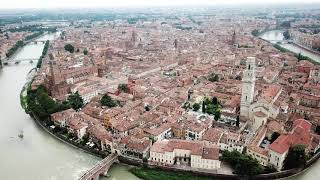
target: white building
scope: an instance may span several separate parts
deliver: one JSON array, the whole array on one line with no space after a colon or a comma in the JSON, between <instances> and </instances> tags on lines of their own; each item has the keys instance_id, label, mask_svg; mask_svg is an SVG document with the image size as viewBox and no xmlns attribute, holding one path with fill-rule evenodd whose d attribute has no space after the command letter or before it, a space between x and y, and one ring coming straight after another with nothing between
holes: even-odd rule
<instances>
[{"instance_id":1,"label":"white building","mask_svg":"<svg viewBox=\"0 0 320 180\"><path fill-rule=\"evenodd\" d=\"M167 140L159 141L153 144L150 151L150 155L149 162L155 164L162 165L166 165L166 166L175 164L180 165L191 165L191 168L200 169L204 169L215 170L220 168L219 153L219 149L214 146L205 146L203 142L197 141L191 141L185 140L173 139L171 140Z\"/></svg>"},{"instance_id":2,"label":"white building","mask_svg":"<svg viewBox=\"0 0 320 180\"><path fill-rule=\"evenodd\" d=\"M248 57L246 63L246 68L244 72L243 71L242 86L242 92L240 108L240 115L246 118L249 118L249 113L250 105L252 104L254 97L255 77L255 57Z\"/></svg>"},{"instance_id":3,"label":"white building","mask_svg":"<svg viewBox=\"0 0 320 180\"><path fill-rule=\"evenodd\" d=\"M226 150L230 151L234 151L234 150L239 152L242 153L244 149L244 143L245 143L243 138L242 138L241 134L230 132L225 132L220 139L219 144L218 142L219 149L223 151Z\"/></svg>"}]
</instances>

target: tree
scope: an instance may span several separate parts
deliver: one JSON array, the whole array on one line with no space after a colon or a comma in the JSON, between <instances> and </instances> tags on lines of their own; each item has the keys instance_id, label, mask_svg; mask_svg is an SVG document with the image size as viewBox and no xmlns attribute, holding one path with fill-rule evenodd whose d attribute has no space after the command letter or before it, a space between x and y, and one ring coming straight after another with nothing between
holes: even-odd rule
<instances>
[{"instance_id":1,"label":"tree","mask_svg":"<svg viewBox=\"0 0 320 180\"><path fill-rule=\"evenodd\" d=\"M69 53L73 53L75 49L73 45L69 44L66 44L64 47L65 50L71 52Z\"/></svg>"},{"instance_id":2,"label":"tree","mask_svg":"<svg viewBox=\"0 0 320 180\"><path fill-rule=\"evenodd\" d=\"M43 120L47 120L50 114L60 111L65 110L69 108L69 106L65 104L62 104L53 100L48 94L46 89L42 86L38 86L37 90L28 90L27 95L27 107L26 111L30 114L32 115L36 115L38 117Z\"/></svg>"},{"instance_id":3,"label":"tree","mask_svg":"<svg viewBox=\"0 0 320 180\"><path fill-rule=\"evenodd\" d=\"M212 103L213 105L217 105L218 103L218 99L215 97L212 98Z\"/></svg>"},{"instance_id":4,"label":"tree","mask_svg":"<svg viewBox=\"0 0 320 180\"><path fill-rule=\"evenodd\" d=\"M202 112L205 113L206 113L205 101L202 101Z\"/></svg>"},{"instance_id":5,"label":"tree","mask_svg":"<svg viewBox=\"0 0 320 180\"><path fill-rule=\"evenodd\" d=\"M194 111L198 111L200 108L200 104L198 103L194 103L193 106L192 106Z\"/></svg>"},{"instance_id":6,"label":"tree","mask_svg":"<svg viewBox=\"0 0 320 180\"><path fill-rule=\"evenodd\" d=\"M83 51L84 55L87 55L88 53L88 51L86 47Z\"/></svg>"},{"instance_id":7,"label":"tree","mask_svg":"<svg viewBox=\"0 0 320 180\"><path fill-rule=\"evenodd\" d=\"M260 32L258 31L260 30L255 29L250 33L254 36L258 36Z\"/></svg>"},{"instance_id":8,"label":"tree","mask_svg":"<svg viewBox=\"0 0 320 180\"><path fill-rule=\"evenodd\" d=\"M240 119L239 114L236 119L236 126L239 127L240 123Z\"/></svg>"},{"instance_id":9,"label":"tree","mask_svg":"<svg viewBox=\"0 0 320 180\"><path fill-rule=\"evenodd\" d=\"M283 35L285 39L290 39L290 35L288 30L287 30L283 32Z\"/></svg>"},{"instance_id":10,"label":"tree","mask_svg":"<svg viewBox=\"0 0 320 180\"><path fill-rule=\"evenodd\" d=\"M289 151L287 156L284 162L284 169L288 169L297 168L305 165L306 161L305 145L300 145L300 144L298 145L294 145L289 148Z\"/></svg>"},{"instance_id":11,"label":"tree","mask_svg":"<svg viewBox=\"0 0 320 180\"><path fill-rule=\"evenodd\" d=\"M235 170L236 175L237 174L246 175L255 175L259 174L263 172L263 168L257 160L253 158L249 155L244 155L237 151L223 151L222 156L222 160L226 162L232 166Z\"/></svg>"},{"instance_id":12,"label":"tree","mask_svg":"<svg viewBox=\"0 0 320 180\"><path fill-rule=\"evenodd\" d=\"M69 105L74 109L77 110L83 107L84 103L82 98L77 91L76 93L74 93L70 95L69 94L68 101Z\"/></svg>"},{"instance_id":13,"label":"tree","mask_svg":"<svg viewBox=\"0 0 320 180\"><path fill-rule=\"evenodd\" d=\"M219 81L219 78L217 74L212 73L208 76L208 80L212 82L215 82Z\"/></svg>"},{"instance_id":14,"label":"tree","mask_svg":"<svg viewBox=\"0 0 320 180\"><path fill-rule=\"evenodd\" d=\"M101 104L102 106L106 106L110 108L113 107L117 106L117 103L107 94L105 94L101 99Z\"/></svg>"},{"instance_id":15,"label":"tree","mask_svg":"<svg viewBox=\"0 0 320 180\"><path fill-rule=\"evenodd\" d=\"M320 134L320 126L317 126L315 131L319 136Z\"/></svg>"},{"instance_id":16,"label":"tree","mask_svg":"<svg viewBox=\"0 0 320 180\"><path fill-rule=\"evenodd\" d=\"M127 84L119 84L118 86L118 90L122 92L129 93L130 92L129 88Z\"/></svg>"},{"instance_id":17,"label":"tree","mask_svg":"<svg viewBox=\"0 0 320 180\"><path fill-rule=\"evenodd\" d=\"M270 144L276 140L280 135L278 132L273 132L271 136L270 143Z\"/></svg>"},{"instance_id":18,"label":"tree","mask_svg":"<svg viewBox=\"0 0 320 180\"><path fill-rule=\"evenodd\" d=\"M89 135L87 132L82 138L80 143L81 145L85 145L89 140Z\"/></svg>"}]
</instances>

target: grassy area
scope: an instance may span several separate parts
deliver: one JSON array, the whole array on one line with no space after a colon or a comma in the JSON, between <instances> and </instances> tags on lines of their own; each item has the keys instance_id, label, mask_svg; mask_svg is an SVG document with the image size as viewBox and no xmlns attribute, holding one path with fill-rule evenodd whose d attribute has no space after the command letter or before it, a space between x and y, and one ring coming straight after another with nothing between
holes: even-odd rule
<instances>
[{"instance_id":1,"label":"grassy area","mask_svg":"<svg viewBox=\"0 0 320 180\"><path fill-rule=\"evenodd\" d=\"M152 169L139 167L135 167L129 170L129 171L139 178L146 180L169 180L213 180L213 178L203 177L196 176L188 172L175 172L165 171L158 169Z\"/></svg>"}]
</instances>

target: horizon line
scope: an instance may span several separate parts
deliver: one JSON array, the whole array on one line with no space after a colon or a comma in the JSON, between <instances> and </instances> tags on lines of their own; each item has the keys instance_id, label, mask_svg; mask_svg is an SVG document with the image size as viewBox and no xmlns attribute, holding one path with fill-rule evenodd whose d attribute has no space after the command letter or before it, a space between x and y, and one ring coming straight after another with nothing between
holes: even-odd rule
<instances>
[{"instance_id":1,"label":"horizon line","mask_svg":"<svg viewBox=\"0 0 320 180\"><path fill-rule=\"evenodd\" d=\"M148 4L144 5L119 5L101 6L97 5L89 6L67 6L45 7L4 7L6 8L0 7L0 11L3 10L49 10L66 9L64 10L71 9L106 9L119 8L125 9L146 8L165 8L186 7L190 8L191 7L195 8L196 7L203 7L201 8L208 7L222 7L229 6L233 7L252 6L282 6L286 5L290 6L295 5L320 5L320 2L268 2L264 2L260 3L254 2L244 2L240 3L226 3L210 4L188 4L182 5L182 4L160 5L152 5Z\"/></svg>"}]
</instances>

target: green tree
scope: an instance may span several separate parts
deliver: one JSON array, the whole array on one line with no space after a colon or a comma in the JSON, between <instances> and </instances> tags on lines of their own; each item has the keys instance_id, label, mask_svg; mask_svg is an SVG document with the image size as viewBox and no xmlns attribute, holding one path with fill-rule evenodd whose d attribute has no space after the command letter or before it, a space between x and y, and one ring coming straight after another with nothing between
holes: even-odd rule
<instances>
[{"instance_id":1,"label":"green tree","mask_svg":"<svg viewBox=\"0 0 320 180\"><path fill-rule=\"evenodd\" d=\"M285 39L290 39L290 35L288 30L287 30L283 32L283 35Z\"/></svg>"},{"instance_id":2,"label":"green tree","mask_svg":"<svg viewBox=\"0 0 320 180\"><path fill-rule=\"evenodd\" d=\"M239 114L236 119L236 126L239 127L240 123L240 119Z\"/></svg>"},{"instance_id":3,"label":"green tree","mask_svg":"<svg viewBox=\"0 0 320 180\"><path fill-rule=\"evenodd\" d=\"M119 84L118 86L118 90L122 92L129 93L130 92L129 88L127 84Z\"/></svg>"},{"instance_id":4,"label":"green tree","mask_svg":"<svg viewBox=\"0 0 320 180\"><path fill-rule=\"evenodd\" d=\"M284 162L284 169L289 169L301 167L305 165L306 161L305 145L294 145L290 147L289 150L288 154Z\"/></svg>"},{"instance_id":5,"label":"green tree","mask_svg":"<svg viewBox=\"0 0 320 180\"><path fill-rule=\"evenodd\" d=\"M320 128L319 124L316 128L315 132L319 135L320 135Z\"/></svg>"},{"instance_id":6,"label":"green tree","mask_svg":"<svg viewBox=\"0 0 320 180\"><path fill-rule=\"evenodd\" d=\"M110 108L113 107L117 106L117 103L107 94L105 94L101 99L101 104L102 106L106 106Z\"/></svg>"},{"instance_id":7,"label":"green tree","mask_svg":"<svg viewBox=\"0 0 320 180\"><path fill-rule=\"evenodd\" d=\"M82 98L77 91L76 93L74 93L70 95L69 94L68 101L69 105L74 109L77 110L83 107L84 103Z\"/></svg>"},{"instance_id":8,"label":"green tree","mask_svg":"<svg viewBox=\"0 0 320 180\"><path fill-rule=\"evenodd\" d=\"M194 103L193 106L192 106L194 111L198 111L200 108L200 104L198 103Z\"/></svg>"},{"instance_id":9,"label":"green tree","mask_svg":"<svg viewBox=\"0 0 320 180\"><path fill-rule=\"evenodd\" d=\"M212 104L214 105L218 105L218 99L215 97L213 97L212 100Z\"/></svg>"},{"instance_id":10,"label":"green tree","mask_svg":"<svg viewBox=\"0 0 320 180\"><path fill-rule=\"evenodd\" d=\"M65 50L71 52L69 53L73 53L75 49L73 45L69 44L66 44L64 47Z\"/></svg>"},{"instance_id":11,"label":"green tree","mask_svg":"<svg viewBox=\"0 0 320 180\"><path fill-rule=\"evenodd\" d=\"M276 140L280 135L278 132L273 132L271 136L270 143L270 144Z\"/></svg>"},{"instance_id":12,"label":"green tree","mask_svg":"<svg viewBox=\"0 0 320 180\"><path fill-rule=\"evenodd\" d=\"M217 74L212 73L208 76L208 80L212 82L215 82L219 81L219 78Z\"/></svg>"},{"instance_id":13,"label":"green tree","mask_svg":"<svg viewBox=\"0 0 320 180\"><path fill-rule=\"evenodd\" d=\"M89 140L89 135L87 132L82 138L80 143L81 145L85 145Z\"/></svg>"},{"instance_id":14,"label":"green tree","mask_svg":"<svg viewBox=\"0 0 320 180\"><path fill-rule=\"evenodd\" d=\"M235 169L235 173L237 174L246 175L255 175L259 174L263 172L263 168L257 160L248 155L241 154L240 152L236 151L223 151L221 159L229 164Z\"/></svg>"},{"instance_id":15,"label":"green tree","mask_svg":"<svg viewBox=\"0 0 320 180\"><path fill-rule=\"evenodd\" d=\"M205 113L206 113L206 108L205 101L202 101L202 112Z\"/></svg>"},{"instance_id":16,"label":"green tree","mask_svg":"<svg viewBox=\"0 0 320 180\"><path fill-rule=\"evenodd\" d=\"M18 49L24 46L24 42L20 40L16 42L14 46L10 48L8 52L6 53L6 57L9 57L13 55Z\"/></svg>"},{"instance_id":17,"label":"green tree","mask_svg":"<svg viewBox=\"0 0 320 180\"><path fill-rule=\"evenodd\" d=\"M83 54L86 55L88 54L88 51L86 47L83 51Z\"/></svg>"},{"instance_id":18,"label":"green tree","mask_svg":"<svg viewBox=\"0 0 320 180\"><path fill-rule=\"evenodd\" d=\"M259 30L255 29L250 33L254 36L259 36L260 33Z\"/></svg>"},{"instance_id":19,"label":"green tree","mask_svg":"<svg viewBox=\"0 0 320 180\"><path fill-rule=\"evenodd\" d=\"M56 112L64 110L69 108L69 106L65 104L62 104L53 100L48 94L46 89L42 86L38 86L37 90L28 90L27 93L26 102L27 100L27 106L26 111L30 114L35 115L41 119L45 120L48 119L49 115Z\"/></svg>"}]
</instances>

